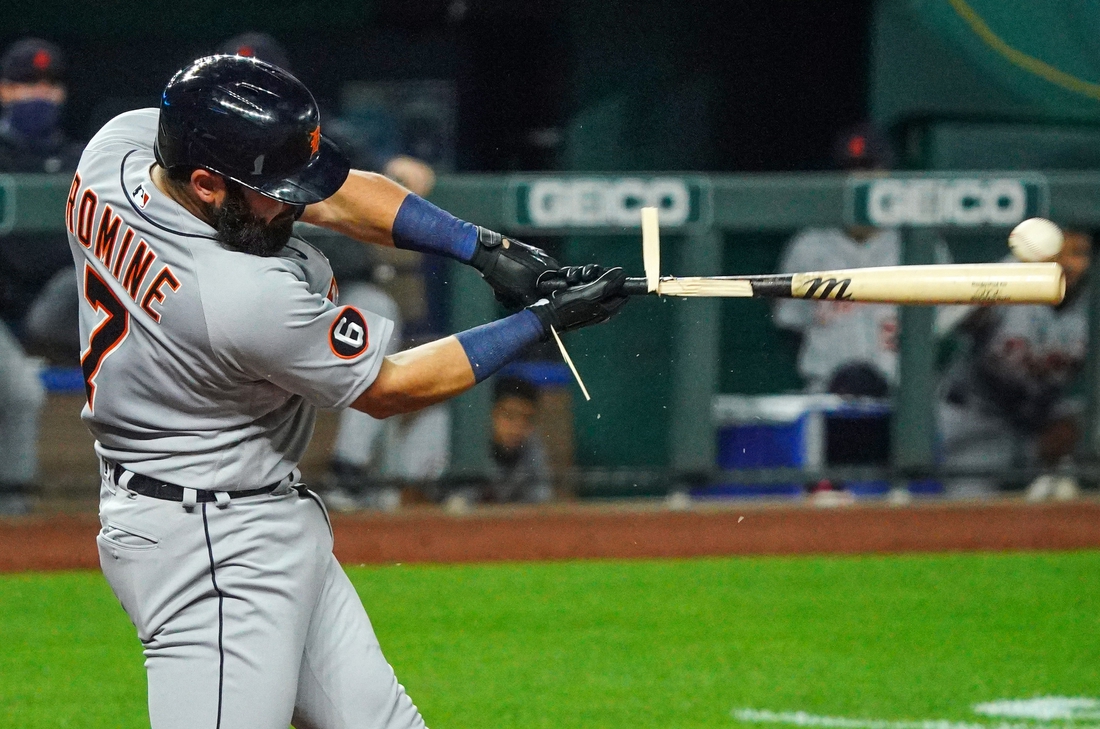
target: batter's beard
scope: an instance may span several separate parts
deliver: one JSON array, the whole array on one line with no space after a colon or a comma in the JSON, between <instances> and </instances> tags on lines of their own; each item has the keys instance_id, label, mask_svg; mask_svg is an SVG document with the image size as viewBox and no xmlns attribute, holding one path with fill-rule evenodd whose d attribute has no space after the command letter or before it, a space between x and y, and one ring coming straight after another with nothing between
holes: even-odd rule
<instances>
[{"instance_id":1,"label":"batter's beard","mask_svg":"<svg viewBox=\"0 0 1100 729\"><path fill-rule=\"evenodd\" d=\"M253 215L240 185L227 181L227 195L221 206L212 211L213 226L217 231L216 238L225 245L235 250L258 256L273 256L279 253L287 244L291 236L294 222L293 210L289 210L266 222Z\"/></svg>"}]
</instances>

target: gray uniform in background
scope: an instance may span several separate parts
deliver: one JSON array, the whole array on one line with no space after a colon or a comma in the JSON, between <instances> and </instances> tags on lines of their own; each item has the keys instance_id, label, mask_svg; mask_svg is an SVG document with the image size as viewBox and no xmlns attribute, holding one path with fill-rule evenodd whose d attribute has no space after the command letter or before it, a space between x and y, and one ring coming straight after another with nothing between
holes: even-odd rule
<instances>
[{"instance_id":1,"label":"gray uniform in background","mask_svg":"<svg viewBox=\"0 0 1100 729\"><path fill-rule=\"evenodd\" d=\"M897 307L893 305L822 301L782 300L776 304L774 318L777 326L799 332L804 337L798 356L798 370L810 391L825 391L834 372L846 363L863 362L870 364L892 385L896 384L897 356ZM897 265L900 260L899 235L893 230L878 231L864 242L858 242L839 229L809 229L799 233L789 243L780 265L782 273Z\"/></svg>"},{"instance_id":2,"label":"gray uniform in background","mask_svg":"<svg viewBox=\"0 0 1100 729\"><path fill-rule=\"evenodd\" d=\"M1075 414L1078 407L1066 394L1083 365L1087 347L1089 292L1080 289L1074 299L1059 307L1037 305L992 307L979 310L968 328L968 347L954 357L940 388L939 423L947 466L993 468L1036 466L1036 440L1051 418ZM995 481L976 478L954 480L948 484L948 493L956 498L981 497L995 492Z\"/></svg>"},{"instance_id":3,"label":"gray uniform in background","mask_svg":"<svg viewBox=\"0 0 1100 729\"><path fill-rule=\"evenodd\" d=\"M416 412L382 421L350 408L341 412L337 434L332 451L333 458L361 469L371 468L371 474L386 479L398 479L410 481L434 480L442 477L449 463L450 435L450 407L444 403L428 407ZM379 314L394 323L387 354L399 351L402 346L401 331L402 317L396 301L383 289L373 284L358 282L340 288L340 299L344 303Z\"/></svg>"},{"instance_id":4,"label":"gray uniform in background","mask_svg":"<svg viewBox=\"0 0 1100 729\"><path fill-rule=\"evenodd\" d=\"M827 301L781 300L776 305L773 318L777 326L800 333L803 338L798 357L798 369L809 391L825 392L833 374L844 365L860 362L873 366L892 387L897 383L897 349L898 307L894 305ZM840 229L815 229L802 230L789 243L780 264L780 272L787 273L900 265L900 235L893 229L878 230L865 241L859 242ZM941 241L936 248L937 263L946 263L951 260L946 247Z\"/></svg>"},{"instance_id":5,"label":"gray uniform in background","mask_svg":"<svg viewBox=\"0 0 1100 729\"><path fill-rule=\"evenodd\" d=\"M6 325L0 321L0 502L13 490L32 483L37 478L37 456L38 418L46 395L40 379L40 367L37 360L28 356ZM4 512L3 503L0 503L0 513Z\"/></svg>"},{"instance_id":6,"label":"gray uniform in background","mask_svg":"<svg viewBox=\"0 0 1100 729\"><path fill-rule=\"evenodd\" d=\"M389 321L370 312L337 305L331 271L323 255L296 237L276 257L259 257L227 249L214 239L214 230L158 190L150 179L158 111L141 109L112 119L90 142L80 162L67 207L67 226L81 291L80 330L88 403L81 415L94 435L103 470L99 548L104 574L136 627L145 650L152 727L285 729L292 721L296 727L420 727L424 722L385 661L358 595L331 553L332 535L320 501L298 484L297 464L312 434L317 408L345 408L376 378L393 329ZM147 498L126 487L141 476L183 487L183 502ZM271 493L231 498L234 492L278 484ZM199 492L214 492L215 501L198 500Z\"/></svg>"}]
</instances>

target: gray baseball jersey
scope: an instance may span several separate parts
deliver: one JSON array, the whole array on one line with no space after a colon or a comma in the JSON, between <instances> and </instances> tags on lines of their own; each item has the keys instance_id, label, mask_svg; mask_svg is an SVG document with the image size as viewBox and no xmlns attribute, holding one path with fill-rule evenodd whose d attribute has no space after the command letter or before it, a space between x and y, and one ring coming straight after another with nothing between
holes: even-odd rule
<instances>
[{"instance_id":1,"label":"gray baseball jersey","mask_svg":"<svg viewBox=\"0 0 1100 729\"><path fill-rule=\"evenodd\" d=\"M1060 307L1040 306L1013 306L982 308L966 324L970 345L955 356L941 384L938 418L946 465L959 467L990 468L1034 465L1037 461L1037 437L1052 416L1071 414L1076 404L1066 395L1084 362L1087 345L1089 292L1083 291ZM948 494L960 498L980 497L995 493L996 479L976 478L953 479L947 483Z\"/></svg>"},{"instance_id":2,"label":"gray baseball jersey","mask_svg":"<svg viewBox=\"0 0 1100 729\"><path fill-rule=\"evenodd\" d=\"M214 240L215 231L160 191L150 179L158 112L151 109L126 113L109 122L87 145L68 197L66 220L83 299L80 320L83 367L89 401L82 415L95 437L98 454L141 474L206 490L233 490L277 482L293 470L311 437L317 407L344 408L376 378L393 327L390 321L369 312L337 305L331 270L323 255L305 242L294 238L279 256L261 257L230 250Z\"/></svg>"},{"instance_id":3,"label":"gray baseball jersey","mask_svg":"<svg viewBox=\"0 0 1100 729\"><path fill-rule=\"evenodd\" d=\"M944 399L955 405L1001 418L1021 432L1034 432L1041 429L1060 404L1083 366L1087 348L1088 318L1088 293L1081 290L1073 299L1058 307L1040 305L994 307L977 310L967 326L970 346L955 358L948 370L942 390Z\"/></svg>"},{"instance_id":4,"label":"gray baseball jersey","mask_svg":"<svg viewBox=\"0 0 1100 729\"><path fill-rule=\"evenodd\" d=\"M832 374L842 365L860 361L872 364L892 383L896 383L897 361L897 307L893 305L824 301L783 300L777 303L773 318L778 326L800 332L804 337L798 359L798 370L811 390L823 390ZM880 230L862 243L853 239L840 229L814 229L801 230L789 243L780 265L780 272L785 273L900 265L900 240L896 229ZM937 258L941 263L950 260L945 247L941 243L937 248Z\"/></svg>"},{"instance_id":5,"label":"gray baseball jersey","mask_svg":"<svg viewBox=\"0 0 1100 729\"><path fill-rule=\"evenodd\" d=\"M222 727L333 729L352 726L382 729L423 729L424 722L384 658L358 595L332 553L332 532L319 498L297 483L297 463L311 436L317 407L346 408L377 377L393 326L370 311L338 306L330 267L322 254L295 238L278 257L259 257L226 249L215 238L215 231L160 191L151 180L158 111L125 113L110 122L88 143L68 197L66 219L83 302L79 315L88 403L83 413L104 463L97 544L104 575L137 629L145 656L152 728ZM179 502L133 485L135 473L184 488ZM215 501L196 498L198 490L214 491Z\"/></svg>"},{"instance_id":6,"label":"gray baseball jersey","mask_svg":"<svg viewBox=\"0 0 1100 729\"><path fill-rule=\"evenodd\" d=\"M36 361L25 353L19 342L12 334L5 323L0 320L0 454L0 499L10 489L32 483L38 474L37 442L39 413L45 400L45 391L40 378L40 368Z\"/></svg>"}]
</instances>

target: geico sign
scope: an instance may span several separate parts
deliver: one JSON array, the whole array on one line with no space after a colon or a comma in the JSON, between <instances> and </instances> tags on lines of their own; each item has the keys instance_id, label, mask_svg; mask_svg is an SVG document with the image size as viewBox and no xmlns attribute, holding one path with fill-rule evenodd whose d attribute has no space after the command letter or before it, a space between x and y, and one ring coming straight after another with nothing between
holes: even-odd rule
<instances>
[{"instance_id":1,"label":"geico sign","mask_svg":"<svg viewBox=\"0 0 1100 729\"><path fill-rule=\"evenodd\" d=\"M687 185L681 179L669 178L637 179L623 178L619 179L536 180L530 183L527 201L531 224L538 227L640 226L640 207L654 206L659 208L661 225L679 226L688 221L691 210L691 196Z\"/></svg>"},{"instance_id":2,"label":"geico sign","mask_svg":"<svg viewBox=\"0 0 1100 729\"><path fill-rule=\"evenodd\" d=\"M887 179L870 182L867 201L867 218L872 224L886 226L910 224L925 225L947 224L966 225L1009 225L1023 220L1027 213L1027 189L1019 179L959 179L947 180L927 179L909 180Z\"/></svg>"}]
</instances>

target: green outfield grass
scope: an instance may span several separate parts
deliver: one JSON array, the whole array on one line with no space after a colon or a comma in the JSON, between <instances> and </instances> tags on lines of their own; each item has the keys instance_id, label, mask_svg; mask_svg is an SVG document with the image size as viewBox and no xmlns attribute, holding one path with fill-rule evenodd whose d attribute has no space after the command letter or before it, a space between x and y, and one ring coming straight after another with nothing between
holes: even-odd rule
<instances>
[{"instance_id":1,"label":"green outfield grass","mask_svg":"<svg viewBox=\"0 0 1100 729\"><path fill-rule=\"evenodd\" d=\"M900 720L945 719L994 725L997 720L973 714L976 702L1046 695L1100 697L1100 552L843 558L758 558L456 566L404 566L350 569L391 663L432 727L748 728L730 713L742 708L842 717ZM0 576L0 727L147 727L140 649L129 622L97 572Z\"/></svg>"}]
</instances>

